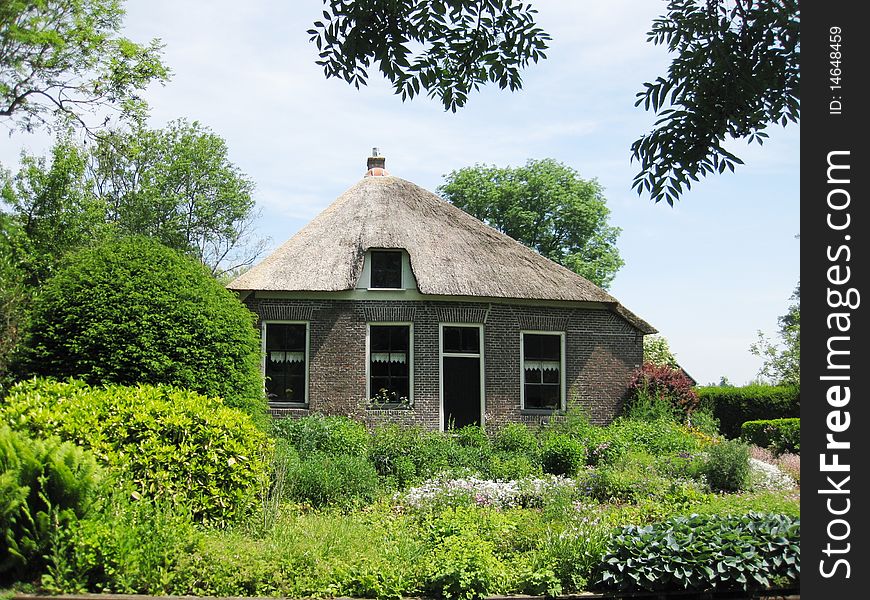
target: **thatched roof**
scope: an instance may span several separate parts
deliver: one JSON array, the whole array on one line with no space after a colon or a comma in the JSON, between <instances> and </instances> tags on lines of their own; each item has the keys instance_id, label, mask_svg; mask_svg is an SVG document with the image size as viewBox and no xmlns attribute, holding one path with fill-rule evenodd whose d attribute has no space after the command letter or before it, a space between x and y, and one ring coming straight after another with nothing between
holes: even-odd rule
<instances>
[{"instance_id":1,"label":"thatched roof","mask_svg":"<svg viewBox=\"0 0 870 600\"><path fill-rule=\"evenodd\" d=\"M260 263L227 286L236 291L338 291L355 289L368 248L407 250L419 292L429 295L591 302L606 304L644 333L654 333L655 329L619 304L617 300L589 281L492 228L430 192L408 181L392 176L370 176L364 178L341 195L312 221Z\"/></svg>"}]
</instances>

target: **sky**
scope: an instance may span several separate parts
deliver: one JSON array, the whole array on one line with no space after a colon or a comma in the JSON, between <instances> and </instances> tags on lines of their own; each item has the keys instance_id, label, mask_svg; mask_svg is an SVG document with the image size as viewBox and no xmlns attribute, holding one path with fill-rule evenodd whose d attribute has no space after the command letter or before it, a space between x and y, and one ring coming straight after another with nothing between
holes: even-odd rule
<instances>
[{"instance_id":1,"label":"sky","mask_svg":"<svg viewBox=\"0 0 870 600\"><path fill-rule=\"evenodd\" d=\"M617 245L625 263L608 290L624 305L660 330L680 363L700 384L717 383L723 375L736 386L753 380L762 362L748 351L760 330L773 337L799 278L799 125L769 128L770 139L762 146L734 142L728 147L747 163L735 172L703 179L673 207L637 195L630 185L638 167L630 162L630 144L653 126L654 116L633 105L643 83L666 73L669 58L665 49L645 42L652 20L666 10L664 0L534 0L540 26L553 37L547 59L523 71L523 90L514 93L493 86L471 96L466 106L453 114L425 96L404 102L374 70L368 86L358 90L338 79L326 80L315 62L317 53L306 32L321 15L320 0L127 0L124 35L141 43L157 37L165 44L164 60L174 73L166 86L152 85L144 95L151 107L149 125L158 129L177 117L199 122L227 141L231 161L256 183L255 199L261 212L256 231L276 248L364 175L366 158L376 146L386 158L388 172L434 191L450 171L473 165L520 166L530 159L554 158L603 185L612 224L622 230ZM0 139L0 163L14 171L20 150L44 155L52 140L44 133L30 134L16 131Z\"/></svg>"}]
</instances>

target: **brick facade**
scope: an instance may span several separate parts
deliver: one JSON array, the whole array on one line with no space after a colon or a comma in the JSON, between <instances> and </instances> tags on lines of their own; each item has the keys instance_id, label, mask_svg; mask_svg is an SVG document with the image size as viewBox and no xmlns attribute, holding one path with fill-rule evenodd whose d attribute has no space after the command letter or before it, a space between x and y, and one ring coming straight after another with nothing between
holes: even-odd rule
<instances>
[{"instance_id":1,"label":"brick facade","mask_svg":"<svg viewBox=\"0 0 870 600\"><path fill-rule=\"evenodd\" d=\"M274 416L299 416L314 412L351 415L370 424L388 421L434 429L440 428L439 323L483 324L485 423L489 429L511 422L539 423L543 419L560 418L554 414L520 410L520 331L552 331L565 333L565 356L566 398L568 407L582 405L594 423L604 424L613 419L620 409L632 373L642 362L642 333L622 318L605 309L539 306L512 304L508 301L476 302L361 300L299 300L258 298L255 293L244 301L261 321L303 321L309 324L309 379L307 407L273 408ZM366 408L366 345L367 323L413 323L413 402L411 408L380 409Z\"/></svg>"}]
</instances>

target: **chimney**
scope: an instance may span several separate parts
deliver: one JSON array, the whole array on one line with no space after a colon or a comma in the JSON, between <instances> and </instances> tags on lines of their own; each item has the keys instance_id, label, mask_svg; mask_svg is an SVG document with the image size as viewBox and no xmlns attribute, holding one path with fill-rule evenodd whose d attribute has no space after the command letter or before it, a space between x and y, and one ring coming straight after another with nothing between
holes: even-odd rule
<instances>
[{"instance_id":1,"label":"chimney","mask_svg":"<svg viewBox=\"0 0 870 600\"><path fill-rule=\"evenodd\" d=\"M367 158L367 169L366 176L386 176L388 173L385 168L385 157L379 155L379 149L375 146L372 150L372 156Z\"/></svg>"}]
</instances>

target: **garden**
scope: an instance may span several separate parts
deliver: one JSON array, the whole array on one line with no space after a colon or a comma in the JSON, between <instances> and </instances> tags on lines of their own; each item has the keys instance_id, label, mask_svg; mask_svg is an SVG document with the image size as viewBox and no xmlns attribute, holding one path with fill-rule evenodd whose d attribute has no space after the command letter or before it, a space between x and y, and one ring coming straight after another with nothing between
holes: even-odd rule
<instances>
[{"instance_id":1,"label":"garden","mask_svg":"<svg viewBox=\"0 0 870 600\"><path fill-rule=\"evenodd\" d=\"M799 458L789 429L767 424L749 429L777 439L765 448L721 437L711 412L696 411L689 426L657 402L638 402L607 428L593 425L579 413L537 430L515 423L487 433L475 426L441 433L389 425L371 429L345 416L312 416L278 421L266 432L242 412L193 392L161 385L91 387L83 382L36 379L13 386L3 405L0 450L4 539L0 547L0 571L5 583L18 589L56 593L103 592L183 595L394 598L422 595L461 599L508 593L556 595L589 590L729 590L795 586L800 577Z\"/></svg>"},{"instance_id":2,"label":"garden","mask_svg":"<svg viewBox=\"0 0 870 600\"><path fill-rule=\"evenodd\" d=\"M0 385L0 586L19 592L235 596L395 598L417 596L469 599L504 594L562 595L586 591L642 592L759 590L797 587L800 575L800 522L799 393L795 388L767 386L693 388L671 368L649 364L638 372L622 415L606 427L592 424L580 409L556 416L545 425L474 426L439 432L395 425L370 426L343 415L268 420L258 366L259 344L249 312L201 267L146 239L132 238L75 254L36 296L9 370L14 375Z\"/></svg>"}]
</instances>

